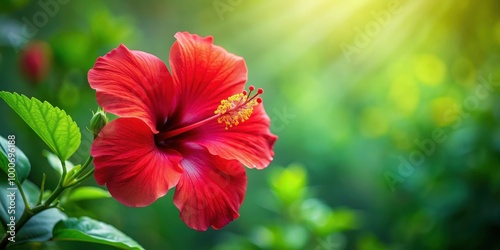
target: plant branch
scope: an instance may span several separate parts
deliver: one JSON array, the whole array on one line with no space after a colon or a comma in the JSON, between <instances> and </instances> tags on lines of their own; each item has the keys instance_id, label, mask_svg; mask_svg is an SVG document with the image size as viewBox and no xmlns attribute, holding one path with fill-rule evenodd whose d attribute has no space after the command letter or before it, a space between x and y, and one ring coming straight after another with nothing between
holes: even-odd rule
<instances>
[{"instance_id":1,"label":"plant branch","mask_svg":"<svg viewBox=\"0 0 500 250\"><path fill-rule=\"evenodd\" d=\"M16 224L15 233L17 234L21 228L25 225L27 221L37 214L45 210L52 208L58 208L59 202L58 200L55 204L51 204L55 201L60 198L61 194L68 188L75 185L80 183L94 173L94 168L79 178L75 177L79 175L89 166L93 159L90 155L79 172L75 176L74 182L67 186L64 185L66 176L67 174L65 161L61 160L63 171L58 183L55 189L44 202L43 199L43 195L45 184L46 175L43 175L40 193L37 204L32 209L20 183L16 183L25 205L25 208L21 217ZM9 234L7 229L0 242L0 249L5 249L9 243Z\"/></svg>"}]
</instances>

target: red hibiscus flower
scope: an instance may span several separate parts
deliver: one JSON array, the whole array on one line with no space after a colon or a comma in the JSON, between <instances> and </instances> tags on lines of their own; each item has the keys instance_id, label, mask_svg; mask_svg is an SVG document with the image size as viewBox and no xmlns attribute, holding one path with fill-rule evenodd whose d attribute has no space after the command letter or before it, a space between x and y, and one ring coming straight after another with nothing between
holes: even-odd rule
<instances>
[{"instance_id":1,"label":"red hibiscus flower","mask_svg":"<svg viewBox=\"0 0 500 250\"><path fill-rule=\"evenodd\" d=\"M244 165L250 168L264 169L274 157L273 147L277 137L269 132L270 121L258 96L264 91L250 86L248 92L243 89L247 78L247 69L243 59L212 43L212 37L202 37L183 32L175 35L177 40L171 48L169 61L172 74L160 59L148 53L130 50L122 45L97 60L94 66L88 73L88 79L91 87L96 90L97 101L104 110L120 117L105 125L92 145L91 154L94 158L95 177L99 185L106 185L112 196L125 205L139 207L149 205L176 185L174 203L180 211L181 219L190 227L197 230L206 230L210 226L217 230L238 217L238 210L244 198L247 182Z\"/></svg>"}]
</instances>

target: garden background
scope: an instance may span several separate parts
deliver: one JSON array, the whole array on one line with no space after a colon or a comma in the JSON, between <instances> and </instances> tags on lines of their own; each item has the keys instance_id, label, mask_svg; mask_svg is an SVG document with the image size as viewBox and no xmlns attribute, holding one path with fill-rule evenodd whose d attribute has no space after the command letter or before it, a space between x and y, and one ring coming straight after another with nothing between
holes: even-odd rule
<instances>
[{"instance_id":1,"label":"garden background","mask_svg":"<svg viewBox=\"0 0 500 250\"><path fill-rule=\"evenodd\" d=\"M274 161L265 170L248 170L249 184L239 218L222 229L199 232L186 227L172 201L173 190L147 208L128 208L111 198L79 202L67 210L68 215L93 217L116 227L148 249L382 249L479 249L499 247L500 213L500 2L495 0L473 1L462 0L422 1L397 0L321 1L275 0L143 1L3 0L0 4L0 90L15 92L45 100L63 109L75 119L83 134L81 147L71 160L81 162L88 154L92 136L84 129L96 108L95 93L88 85L87 74L96 59L122 43L131 49L152 53L167 62L175 32L186 31L204 36L212 35L216 44L245 58L249 71L249 84L266 89L263 97L266 109L272 121L271 131L278 136ZM0 136L16 135L16 144L30 158L32 169L29 179L39 185L44 171L47 175L47 188L56 185L57 178L41 151L47 147L4 102L0 102ZM87 243L49 242L36 246L42 249L99 249L112 249ZM21 70L28 48L41 58L42 75L33 76L33 72ZM91 177L87 185L97 185Z\"/></svg>"}]
</instances>

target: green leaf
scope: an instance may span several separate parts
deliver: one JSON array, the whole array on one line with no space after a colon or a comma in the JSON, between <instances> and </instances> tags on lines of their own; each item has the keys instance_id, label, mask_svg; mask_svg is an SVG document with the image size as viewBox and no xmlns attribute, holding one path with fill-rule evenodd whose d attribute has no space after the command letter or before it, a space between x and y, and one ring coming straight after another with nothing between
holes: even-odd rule
<instances>
[{"instance_id":1,"label":"green leaf","mask_svg":"<svg viewBox=\"0 0 500 250\"><path fill-rule=\"evenodd\" d=\"M57 156L57 155L54 154L46 150L43 150L42 153L47 159L49 164L52 168L56 170L57 173L59 173L59 175L62 175L62 166L61 162ZM74 164L69 161L65 161L66 171L68 172L72 169L74 168Z\"/></svg>"},{"instance_id":2,"label":"green leaf","mask_svg":"<svg viewBox=\"0 0 500 250\"><path fill-rule=\"evenodd\" d=\"M123 249L144 249L143 247L114 227L99 221L86 217L82 217L78 218L69 218L60 222L54 227L53 234L53 240L58 240L81 241L102 244L112 246Z\"/></svg>"},{"instance_id":3,"label":"green leaf","mask_svg":"<svg viewBox=\"0 0 500 250\"><path fill-rule=\"evenodd\" d=\"M66 114L65 111L53 106L47 102L41 102L35 98L30 99L23 95L1 91L0 96L36 133L61 160L67 160L79 147L81 140L81 134L79 128L69 115Z\"/></svg>"},{"instance_id":4,"label":"green leaf","mask_svg":"<svg viewBox=\"0 0 500 250\"><path fill-rule=\"evenodd\" d=\"M55 224L59 221L66 218L66 215L57 209L53 208L39 213L31 218L21 229L16 235L14 244L18 244L26 242L39 241L45 241L52 238L52 230ZM17 188L12 188L7 182L7 180L4 175L0 173L0 217L4 232L7 231L6 225L10 223L10 216L14 216L17 224L25 208L25 204L19 191ZM25 180L22 185L25 194L29 203L33 206L37 201L40 192L37 186L30 182L29 180ZM12 202L11 197L15 203L15 209L11 206Z\"/></svg>"},{"instance_id":5,"label":"green leaf","mask_svg":"<svg viewBox=\"0 0 500 250\"><path fill-rule=\"evenodd\" d=\"M95 187L91 187L85 186L87 187L82 187L78 188L71 192L68 199L72 201L86 200L91 199L96 199L107 198L111 197L110 193L107 191L100 188Z\"/></svg>"},{"instance_id":6,"label":"green leaf","mask_svg":"<svg viewBox=\"0 0 500 250\"><path fill-rule=\"evenodd\" d=\"M7 137L11 139L8 140L0 136L0 167L7 175L9 168L9 159L15 159L14 165L15 171L15 179L18 183L22 183L28 176L30 172L31 168L30 163L28 159L24 153L15 145L15 136L11 135ZM14 151L15 157L12 157L12 151ZM9 155L9 151L11 151L11 155ZM9 141L11 142L9 145Z\"/></svg>"}]
</instances>

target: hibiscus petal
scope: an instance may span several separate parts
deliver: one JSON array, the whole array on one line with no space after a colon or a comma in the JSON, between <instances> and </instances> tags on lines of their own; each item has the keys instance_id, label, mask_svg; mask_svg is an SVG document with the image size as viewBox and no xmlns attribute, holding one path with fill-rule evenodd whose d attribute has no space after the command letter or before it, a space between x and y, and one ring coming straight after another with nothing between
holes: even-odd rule
<instances>
[{"instance_id":1,"label":"hibiscus petal","mask_svg":"<svg viewBox=\"0 0 500 250\"><path fill-rule=\"evenodd\" d=\"M184 171L177 185L174 197L174 203L180 211L181 219L190 227L196 230L205 231L211 226L215 229L219 229L223 227L233 220L239 217L238 211L243 201L247 183L247 179L244 167L238 161L228 161L217 156L211 155L204 149L198 150L190 149L189 153L182 152L184 157L180 164L183 166Z\"/></svg>"},{"instance_id":2,"label":"hibiscus petal","mask_svg":"<svg viewBox=\"0 0 500 250\"><path fill-rule=\"evenodd\" d=\"M247 80L247 69L243 58L227 52L224 48L214 45L212 37L202 37L185 32L175 34L177 40L172 46L169 60L174 82L178 83L180 89L179 93L182 97L183 102L180 121L181 125L194 123L211 116L222 100L242 91Z\"/></svg>"},{"instance_id":3,"label":"hibiscus petal","mask_svg":"<svg viewBox=\"0 0 500 250\"><path fill-rule=\"evenodd\" d=\"M88 79L91 87L97 91L97 101L104 110L122 117L135 117L144 121L154 133L158 133L158 128L162 126L166 122L166 118L175 109L175 87L170 74L166 66L160 59L153 55L139 51L132 51L123 45L121 45L107 54L103 57L99 57L94 66L88 73Z\"/></svg>"},{"instance_id":4,"label":"hibiscus petal","mask_svg":"<svg viewBox=\"0 0 500 250\"><path fill-rule=\"evenodd\" d=\"M237 160L250 168L262 169L268 166L273 159L274 154L273 147L277 137L270 132L270 120L264 109L262 103L255 107L250 119L236 126L230 127L227 131L224 124L220 124L214 121L198 128L196 132L192 134L188 140L199 144L207 148L210 153L221 157L228 160Z\"/></svg>"},{"instance_id":5,"label":"hibiscus petal","mask_svg":"<svg viewBox=\"0 0 500 250\"><path fill-rule=\"evenodd\" d=\"M177 151L159 149L155 146L154 135L146 124L139 119L131 118L119 118L112 121L101 130L98 136L94 141L91 148L91 154L94 158L95 171L94 175L98 184L102 185L106 184L107 187L112 196L120 202L128 206L140 207L149 205L159 198L165 195L169 189L176 185L179 180L182 170L178 164L182 157Z\"/></svg>"}]
</instances>

